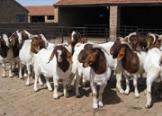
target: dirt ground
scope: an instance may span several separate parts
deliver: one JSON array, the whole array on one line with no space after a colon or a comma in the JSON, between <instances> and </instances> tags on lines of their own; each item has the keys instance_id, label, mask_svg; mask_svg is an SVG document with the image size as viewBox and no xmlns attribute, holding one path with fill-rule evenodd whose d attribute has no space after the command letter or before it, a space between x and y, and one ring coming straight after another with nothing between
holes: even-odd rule
<instances>
[{"instance_id":1,"label":"dirt ground","mask_svg":"<svg viewBox=\"0 0 162 116\"><path fill-rule=\"evenodd\" d=\"M140 94L140 98L136 99L132 91L128 96L126 95L122 95L117 92L116 91L114 87L114 81L113 78L108 84L107 89L106 87L103 98L104 107L97 110L93 110L92 107L92 99L91 92L88 86L81 91L83 97L79 98L76 98L73 91L70 92L70 97L66 98L62 95L62 91L58 92L60 93L60 98L56 100L55 101L52 97L52 92L49 92L45 86L39 86L39 91L34 93L33 88L33 80L31 80L31 85L29 86L25 86L25 80L16 78L18 77L8 78L10 77L2 78L0 75L0 116L73 116L127 116L162 116L162 103L161 99L157 98L154 95L154 102L153 107L149 109L145 109L144 107L145 103L145 94L143 85L144 81L139 83L139 87L141 91Z\"/></svg>"}]
</instances>

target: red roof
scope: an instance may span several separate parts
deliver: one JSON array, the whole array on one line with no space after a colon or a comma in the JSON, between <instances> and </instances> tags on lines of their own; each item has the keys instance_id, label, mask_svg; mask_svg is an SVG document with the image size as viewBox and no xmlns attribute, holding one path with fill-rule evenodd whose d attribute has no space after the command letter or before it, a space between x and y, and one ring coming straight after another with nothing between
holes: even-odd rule
<instances>
[{"instance_id":1,"label":"red roof","mask_svg":"<svg viewBox=\"0 0 162 116\"><path fill-rule=\"evenodd\" d=\"M27 6L26 8L29 12L30 17L31 16L35 16L48 15L54 15L54 7L52 6Z\"/></svg>"},{"instance_id":2,"label":"red roof","mask_svg":"<svg viewBox=\"0 0 162 116\"><path fill-rule=\"evenodd\" d=\"M149 3L162 3L162 0L60 0L55 4L56 6L59 5L57 6L62 5L95 5L110 4L134 4Z\"/></svg>"}]
</instances>

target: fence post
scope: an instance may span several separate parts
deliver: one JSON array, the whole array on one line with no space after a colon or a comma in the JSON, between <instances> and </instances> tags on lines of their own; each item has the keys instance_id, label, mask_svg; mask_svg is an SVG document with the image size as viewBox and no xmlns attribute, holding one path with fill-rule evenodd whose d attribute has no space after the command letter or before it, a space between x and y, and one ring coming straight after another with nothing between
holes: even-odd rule
<instances>
[{"instance_id":1,"label":"fence post","mask_svg":"<svg viewBox=\"0 0 162 116\"><path fill-rule=\"evenodd\" d=\"M108 42L108 29L106 28L105 30L106 42Z\"/></svg>"},{"instance_id":2,"label":"fence post","mask_svg":"<svg viewBox=\"0 0 162 116\"><path fill-rule=\"evenodd\" d=\"M86 40L87 39L86 36L86 30L84 26L83 31L83 36Z\"/></svg>"},{"instance_id":3,"label":"fence post","mask_svg":"<svg viewBox=\"0 0 162 116\"><path fill-rule=\"evenodd\" d=\"M62 27L61 29L61 43L65 42L64 41L63 35L63 31L64 31Z\"/></svg>"}]
</instances>

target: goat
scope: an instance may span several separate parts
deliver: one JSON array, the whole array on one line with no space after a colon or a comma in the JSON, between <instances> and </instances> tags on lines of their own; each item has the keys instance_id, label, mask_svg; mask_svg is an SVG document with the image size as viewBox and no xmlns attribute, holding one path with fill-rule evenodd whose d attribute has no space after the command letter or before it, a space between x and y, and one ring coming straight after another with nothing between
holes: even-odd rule
<instances>
[{"instance_id":1,"label":"goat","mask_svg":"<svg viewBox=\"0 0 162 116\"><path fill-rule=\"evenodd\" d=\"M34 55L39 52L42 48L47 48L48 44L48 42L45 37L41 34L42 35L32 35L30 40L25 40L23 44L21 50L20 48L19 57L20 61L19 74L19 78L22 78L22 68L21 64L22 64L26 65L27 69L27 78L26 85L29 85L30 83L30 77L31 73L30 68L32 66L33 62ZM40 79L39 82L41 84L43 84Z\"/></svg>"},{"instance_id":2,"label":"goat","mask_svg":"<svg viewBox=\"0 0 162 116\"><path fill-rule=\"evenodd\" d=\"M8 37L6 34L3 34L1 38L0 36L0 63L2 64L3 70L2 77L5 77L6 75L6 71L5 70L7 61L8 62L10 63L9 68L9 77L12 77L13 75L12 71L13 61L13 53L11 48L10 45Z\"/></svg>"},{"instance_id":3,"label":"goat","mask_svg":"<svg viewBox=\"0 0 162 116\"><path fill-rule=\"evenodd\" d=\"M117 39L114 43L115 44L111 47L110 52L112 54L113 58L117 58L118 63L117 70L121 70L124 74L126 78L126 87L125 94L128 94L130 90L129 85L129 78L127 77L132 76L133 76L133 80L135 91L135 96L138 97L139 97L139 91L138 93L137 83L138 75L144 72L143 66L144 62L144 58L146 57L146 53L144 52L139 52L141 53L136 52L131 49L130 45L126 44L122 44L120 40Z\"/></svg>"},{"instance_id":4,"label":"goat","mask_svg":"<svg viewBox=\"0 0 162 116\"><path fill-rule=\"evenodd\" d=\"M34 62L34 68L35 78L34 87L34 91L37 91L37 81L39 78L40 74L43 74L45 77L47 86L50 91L52 90L51 86L49 82L48 78L53 77L54 87L54 89L53 98L57 99L58 97L58 83L59 79L63 79L64 91L64 96L67 96L67 84L69 77L71 73L71 71L72 65L71 67L72 59L72 54L62 45L56 45L53 50L51 49L42 49L35 55Z\"/></svg>"},{"instance_id":5,"label":"goat","mask_svg":"<svg viewBox=\"0 0 162 116\"><path fill-rule=\"evenodd\" d=\"M158 82L162 80L162 64L161 66L162 58L162 54L159 48L153 48L149 50L145 59L144 64L144 69L146 73L146 87L147 85L146 94L146 103L145 107L148 108L150 108L152 104L152 101L151 90L153 82Z\"/></svg>"},{"instance_id":6,"label":"goat","mask_svg":"<svg viewBox=\"0 0 162 116\"><path fill-rule=\"evenodd\" d=\"M110 79L111 71L111 70L108 64L108 55L102 47L92 45L88 44L83 47L85 48L81 50L78 56L78 60L81 64L82 62L83 69L84 67L85 68L87 75L88 78L86 78L87 80L89 77L92 92L93 96L93 108L95 109L99 107L103 107L102 99L102 95L104 91L105 86L107 85L107 81ZM98 85L100 86L99 90L99 94L98 94L96 86ZM98 97L97 99L97 95L99 95ZM81 70L80 68L79 70Z\"/></svg>"}]
</instances>

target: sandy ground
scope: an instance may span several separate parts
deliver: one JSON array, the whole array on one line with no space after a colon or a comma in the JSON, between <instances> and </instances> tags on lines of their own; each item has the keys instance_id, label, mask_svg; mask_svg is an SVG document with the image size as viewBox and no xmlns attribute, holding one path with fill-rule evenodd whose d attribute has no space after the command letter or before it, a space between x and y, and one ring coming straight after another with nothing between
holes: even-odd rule
<instances>
[{"instance_id":1,"label":"sandy ground","mask_svg":"<svg viewBox=\"0 0 162 116\"><path fill-rule=\"evenodd\" d=\"M81 90L82 97L80 98L76 98L74 92L75 91L70 91L70 97L66 98L62 95L62 90L59 91L60 97L59 99L55 100L52 97L53 92L49 92L45 86L39 86L39 91L34 93L33 88L33 80L32 78L30 86L25 86L25 77L24 79L20 79L16 76L12 78L7 77L3 79L0 75L0 116L73 116L127 116L162 116L162 103L161 99L154 96L154 103L152 108L150 109L146 109L144 108L145 102L145 94L144 90L145 86L143 79L139 81L140 95L139 99L135 98L133 91L133 86L131 93L128 95L122 95L115 90L114 86L115 82L113 78L109 82L104 92L103 99L104 107L97 110L93 110L92 107L92 99L91 92L89 87L86 87Z\"/></svg>"}]
</instances>

